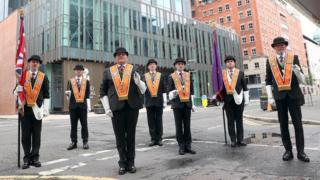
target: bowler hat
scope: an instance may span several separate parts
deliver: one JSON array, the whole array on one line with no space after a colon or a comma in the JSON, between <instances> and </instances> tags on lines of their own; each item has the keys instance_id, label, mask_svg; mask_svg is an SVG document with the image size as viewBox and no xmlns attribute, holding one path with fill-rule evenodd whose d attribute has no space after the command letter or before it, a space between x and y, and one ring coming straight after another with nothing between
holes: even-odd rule
<instances>
[{"instance_id":1,"label":"bowler hat","mask_svg":"<svg viewBox=\"0 0 320 180\"><path fill-rule=\"evenodd\" d=\"M288 46L288 42L285 38L281 37L278 37L274 39L272 45L270 45L274 48L276 45L281 44L286 44L284 45Z\"/></svg>"},{"instance_id":2,"label":"bowler hat","mask_svg":"<svg viewBox=\"0 0 320 180\"><path fill-rule=\"evenodd\" d=\"M186 61L182 58L177 58L174 63L173 65L175 66L177 63L181 63L186 64Z\"/></svg>"},{"instance_id":3,"label":"bowler hat","mask_svg":"<svg viewBox=\"0 0 320 180\"><path fill-rule=\"evenodd\" d=\"M75 65L75 66L73 70L84 70L84 69L83 65L79 64Z\"/></svg>"},{"instance_id":4,"label":"bowler hat","mask_svg":"<svg viewBox=\"0 0 320 180\"><path fill-rule=\"evenodd\" d=\"M146 66L147 66L148 68L149 64L153 63L157 65L157 61L154 59L149 59Z\"/></svg>"},{"instance_id":5,"label":"bowler hat","mask_svg":"<svg viewBox=\"0 0 320 180\"><path fill-rule=\"evenodd\" d=\"M42 63L42 61L40 56L38 55L32 55L28 60L29 63L31 60L35 60L39 62L41 65Z\"/></svg>"},{"instance_id":6,"label":"bowler hat","mask_svg":"<svg viewBox=\"0 0 320 180\"><path fill-rule=\"evenodd\" d=\"M236 62L236 60L234 56L229 55L229 56L226 57L224 61L225 62L229 60L234 60L232 61Z\"/></svg>"},{"instance_id":7,"label":"bowler hat","mask_svg":"<svg viewBox=\"0 0 320 180\"><path fill-rule=\"evenodd\" d=\"M116 55L120 53L125 53L128 57L128 53L126 49L122 47L118 47L120 48L117 48L113 55L115 58L116 56Z\"/></svg>"}]
</instances>

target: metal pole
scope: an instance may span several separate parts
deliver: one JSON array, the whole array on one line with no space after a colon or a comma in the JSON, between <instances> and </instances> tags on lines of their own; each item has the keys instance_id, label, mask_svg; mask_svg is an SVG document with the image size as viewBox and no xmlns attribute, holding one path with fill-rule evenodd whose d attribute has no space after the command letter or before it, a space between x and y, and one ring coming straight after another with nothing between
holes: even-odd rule
<instances>
[{"instance_id":1,"label":"metal pole","mask_svg":"<svg viewBox=\"0 0 320 180\"><path fill-rule=\"evenodd\" d=\"M21 119L21 115L22 114L18 113L18 166L20 169L20 148L21 150L20 145L21 147L20 140L20 127Z\"/></svg>"},{"instance_id":2,"label":"metal pole","mask_svg":"<svg viewBox=\"0 0 320 180\"><path fill-rule=\"evenodd\" d=\"M225 116L225 112L224 114L225 110L223 106L222 108L223 120L224 130L224 134L225 144L227 144L227 138L226 129Z\"/></svg>"}]
</instances>

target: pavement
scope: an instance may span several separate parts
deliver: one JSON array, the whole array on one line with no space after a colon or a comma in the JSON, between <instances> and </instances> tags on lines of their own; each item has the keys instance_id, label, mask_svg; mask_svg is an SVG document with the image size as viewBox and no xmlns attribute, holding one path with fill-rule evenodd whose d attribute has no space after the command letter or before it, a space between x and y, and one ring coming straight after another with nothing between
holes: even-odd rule
<instances>
[{"instance_id":1,"label":"pavement","mask_svg":"<svg viewBox=\"0 0 320 180\"><path fill-rule=\"evenodd\" d=\"M178 154L178 147L175 137L175 126L172 112L169 107L164 110L163 118L164 134L164 146L147 147L150 140L145 109L140 111L136 134L136 161L137 173L120 176L117 173L118 167L117 163L118 158L111 120L104 115L89 114L88 124L89 130L89 150L83 150L80 136L80 126L78 130L78 149L71 151L66 150L69 143L70 124L68 115L51 115L43 120L42 133L42 142L40 152L40 159L43 167L23 170L17 167L17 122L15 116L0 119L0 179L100 179L116 179L133 180L137 179L168 180L218 179L225 180L249 179L255 180L274 179L279 180L288 179L292 180L311 179L320 179L320 129L318 125L304 124L305 140L306 144L305 150L311 159L311 163L304 163L296 159L296 150L294 149L295 159L289 162L283 162L281 158L284 151L281 141L279 123L260 121L244 118L244 133L248 146L244 147L230 148L228 135L227 137L228 143L224 143L224 128L221 107L199 108L192 114L191 127L193 143L193 148L197 151L196 155L187 154L183 156ZM253 100L250 105L246 107L246 111L259 111L259 102ZM295 146L293 125L289 125L294 148Z\"/></svg>"},{"instance_id":2,"label":"pavement","mask_svg":"<svg viewBox=\"0 0 320 180\"><path fill-rule=\"evenodd\" d=\"M302 107L302 120L303 124L307 124L320 125L320 118L318 112L320 109L320 96L312 96L312 101L309 95L305 97L306 103ZM250 105L245 108L244 113L244 118L250 119L252 120L268 122L273 123L278 123L277 111L271 111L273 112L266 111L261 110L263 109L257 108L256 108L258 104L259 106L260 101L256 100L252 101ZM290 115L289 117L290 121L291 121Z\"/></svg>"}]
</instances>

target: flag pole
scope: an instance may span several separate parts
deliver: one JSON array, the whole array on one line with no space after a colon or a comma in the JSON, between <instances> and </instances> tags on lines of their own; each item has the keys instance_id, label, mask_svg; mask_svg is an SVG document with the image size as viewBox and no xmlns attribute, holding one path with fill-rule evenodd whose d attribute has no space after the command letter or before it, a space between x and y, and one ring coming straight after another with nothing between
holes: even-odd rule
<instances>
[{"instance_id":1,"label":"flag pole","mask_svg":"<svg viewBox=\"0 0 320 180\"><path fill-rule=\"evenodd\" d=\"M223 119L224 130L224 134L225 144L227 144L227 140L226 129L225 116L225 109L223 105L222 109Z\"/></svg>"},{"instance_id":2,"label":"flag pole","mask_svg":"<svg viewBox=\"0 0 320 180\"><path fill-rule=\"evenodd\" d=\"M18 155L17 162L18 160L17 165L19 169L21 166L21 142L20 144L21 138L21 118L22 118L24 114L23 109L23 105L20 105L18 101L17 99L18 118L18 129L17 146L17 157ZM21 8L19 10L20 21L22 21L22 20L24 16L24 10L25 9ZM20 78L17 82L17 85L19 85ZM20 24L19 31L21 31L21 23ZM23 76L23 70L22 68L22 72L21 76ZM19 37L20 41L21 39L21 37ZM19 95L16 97L19 98ZM19 42L19 46L20 46L20 42ZM17 52L17 56L19 55ZM19 35L21 36L20 32ZM17 89L17 86L16 87Z\"/></svg>"}]
</instances>

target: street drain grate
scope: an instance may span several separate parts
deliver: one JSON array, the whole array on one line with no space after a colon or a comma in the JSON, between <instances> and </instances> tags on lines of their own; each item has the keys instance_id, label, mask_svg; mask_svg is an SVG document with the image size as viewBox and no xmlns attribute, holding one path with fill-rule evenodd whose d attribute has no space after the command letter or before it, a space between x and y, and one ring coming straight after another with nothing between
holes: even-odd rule
<instances>
[{"instance_id":1,"label":"street drain grate","mask_svg":"<svg viewBox=\"0 0 320 180\"><path fill-rule=\"evenodd\" d=\"M262 133L255 133L249 134L249 136L243 140L248 144L257 144L274 145L280 145L281 143L281 134L272 132L264 132Z\"/></svg>"}]
</instances>

